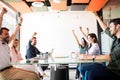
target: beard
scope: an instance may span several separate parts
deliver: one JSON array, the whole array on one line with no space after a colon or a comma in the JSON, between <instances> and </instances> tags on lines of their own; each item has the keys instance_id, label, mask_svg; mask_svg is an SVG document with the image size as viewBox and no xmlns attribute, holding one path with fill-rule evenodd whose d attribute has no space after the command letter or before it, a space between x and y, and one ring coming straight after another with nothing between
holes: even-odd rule
<instances>
[{"instance_id":1,"label":"beard","mask_svg":"<svg viewBox=\"0 0 120 80\"><path fill-rule=\"evenodd\" d=\"M118 31L115 27L114 29L110 31L111 35L112 36L116 36L116 35Z\"/></svg>"},{"instance_id":2,"label":"beard","mask_svg":"<svg viewBox=\"0 0 120 80\"><path fill-rule=\"evenodd\" d=\"M3 44L7 43L8 44L9 43L9 39L5 38L3 38L2 41Z\"/></svg>"}]
</instances>

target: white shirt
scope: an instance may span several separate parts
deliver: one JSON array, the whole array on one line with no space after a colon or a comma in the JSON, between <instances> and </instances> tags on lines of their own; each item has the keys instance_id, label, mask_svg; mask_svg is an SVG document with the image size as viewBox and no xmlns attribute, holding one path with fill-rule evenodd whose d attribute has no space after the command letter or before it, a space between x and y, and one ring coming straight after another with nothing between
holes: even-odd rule
<instances>
[{"instance_id":1,"label":"white shirt","mask_svg":"<svg viewBox=\"0 0 120 80\"><path fill-rule=\"evenodd\" d=\"M88 51L88 54L93 55L100 55L100 49L98 44L96 43L92 44L92 45Z\"/></svg>"},{"instance_id":2,"label":"white shirt","mask_svg":"<svg viewBox=\"0 0 120 80\"><path fill-rule=\"evenodd\" d=\"M92 56L96 55L100 55L100 49L98 43L92 43L92 45L88 50L88 54L90 55L94 55ZM87 42L88 44L89 42L87 38L86 36L85 39Z\"/></svg>"},{"instance_id":3,"label":"white shirt","mask_svg":"<svg viewBox=\"0 0 120 80\"><path fill-rule=\"evenodd\" d=\"M0 41L0 70L8 66L11 66L10 61L10 50L8 44L2 44L2 41Z\"/></svg>"}]
</instances>

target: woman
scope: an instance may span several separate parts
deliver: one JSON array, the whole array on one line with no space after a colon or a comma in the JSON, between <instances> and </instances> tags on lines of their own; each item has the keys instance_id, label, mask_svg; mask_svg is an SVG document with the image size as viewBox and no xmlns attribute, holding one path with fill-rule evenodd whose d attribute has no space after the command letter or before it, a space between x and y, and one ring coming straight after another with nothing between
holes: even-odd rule
<instances>
[{"instance_id":1,"label":"woman","mask_svg":"<svg viewBox=\"0 0 120 80\"><path fill-rule=\"evenodd\" d=\"M86 54L91 55L100 55L100 50L97 38L96 34L92 33L90 33L89 35L88 33L87 39L90 45L89 46L88 53Z\"/></svg>"},{"instance_id":2,"label":"woman","mask_svg":"<svg viewBox=\"0 0 120 80\"><path fill-rule=\"evenodd\" d=\"M81 55L82 54L86 53L86 52L88 48L88 46L87 42L84 37L81 38L81 42L79 42L79 41L73 29L72 32L76 40L78 45L79 45L79 50Z\"/></svg>"},{"instance_id":3,"label":"woman","mask_svg":"<svg viewBox=\"0 0 120 80\"><path fill-rule=\"evenodd\" d=\"M19 41L20 40L16 39L16 36L20 30L20 26L22 25L16 25L16 27L14 33L13 33L11 38L9 42L10 54L11 58L11 62L17 62L23 59L21 56L20 52L18 51ZM39 73L35 66L33 65L29 65L25 64L27 65L14 65L14 67L23 69L29 71L33 71L39 74ZM20 23L22 23L23 19L21 16L18 18ZM39 76L39 75L38 74L38 76Z\"/></svg>"},{"instance_id":4,"label":"woman","mask_svg":"<svg viewBox=\"0 0 120 80\"><path fill-rule=\"evenodd\" d=\"M16 39L13 39L13 41L11 41L10 45L9 43L11 53L10 51L10 53L12 62L17 62L21 60L22 60L22 59L21 55L17 49L18 45L18 41L19 43L18 39L14 38Z\"/></svg>"},{"instance_id":5,"label":"woman","mask_svg":"<svg viewBox=\"0 0 120 80\"><path fill-rule=\"evenodd\" d=\"M81 27L80 26L80 30L84 36L86 40L89 44L88 50L87 54L80 54L80 58L84 59L82 58L83 56L85 60L87 58L84 56L91 55L93 57L97 55L100 55L100 50L99 45L96 34L94 33L90 33L86 36L84 32L83 32ZM81 73L83 78L82 79L82 80L86 80L85 77L86 75L87 77L87 72L92 69L94 68L98 68L100 64L101 65L104 65L101 63L85 63L80 66L78 68ZM95 65L94 67L85 67L92 64L96 64Z\"/></svg>"},{"instance_id":6,"label":"woman","mask_svg":"<svg viewBox=\"0 0 120 80\"><path fill-rule=\"evenodd\" d=\"M80 30L88 44L89 45L87 55L100 55L100 50L98 41L97 37L95 33L90 33L86 35L82 30L82 27L80 27Z\"/></svg>"},{"instance_id":7,"label":"woman","mask_svg":"<svg viewBox=\"0 0 120 80\"><path fill-rule=\"evenodd\" d=\"M81 39L81 44L79 41L73 29L72 32L76 40L79 47L79 53L81 54L85 54L86 53L88 49L88 45L85 39L84 38L83 36ZM76 69L76 74L75 78L78 79L79 77L79 73L80 73L78 69L79 65L78 63ZM87 30L88 32L88 29Z\"/></svg>"}]
</instances>

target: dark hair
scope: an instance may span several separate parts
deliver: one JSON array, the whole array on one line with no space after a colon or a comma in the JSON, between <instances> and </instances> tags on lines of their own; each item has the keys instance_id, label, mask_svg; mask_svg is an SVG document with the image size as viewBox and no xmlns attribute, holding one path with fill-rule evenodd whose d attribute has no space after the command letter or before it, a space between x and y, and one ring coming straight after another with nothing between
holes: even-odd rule
<instances>
[{"instance_id":1,"label":"dark hair","mask_svg":"<svg viewBox=\"0 0 120 80\"><path fill-rule=\"evenodd\" d=\"M36 37L33 37L33 39L36 39Z\"/></svg>"},{"instance_id":2,"label":"dark hair","mask_svg":"<svg viewBox=\"0 0 120 80\"><path fill-rule=\"evenodd\" d=\"M84 37L80 38L83 39L83 40L85 44L86 47L88 45L87 42Z\"/></svg>"},{"instance_id":3,"label":"dark hair","mask_svg":"<svg viewBox=\"0 0 120 80\"><path fill-rule=\"evenodd\" d=\"M15 41L19 41L16 37L15 40Z\"/></svg>"},{"instance_id":4,"label":"dark hair","mask_svg":"<svg viewBox=\"0 0 120 80\"><path fill-rule=\"evenodd\" d=\"M94 43L97 43L99 47L99 43L97 37L95 33L90 33L86 36L89 36L93 38L95 38L94 41ZM91 43L88 48L90 49L92 45Z\"/></svg>"},{"instance_id":5,"label":"dark hair","mask_svg":"<svg viewBox=\"0 0 120 80\"><path fill-rule=\"evenodd\" d=\"M120 24L120 18L117 18L110 20L110 23L114 23L115 26L119 24Z\"/></svg>"},{"instance_id":6,"label":"dark hair","mask_svg":"<svg viewBox=\"0 0 120 80\"><path fill-rule=\"evenodd\" d=\"M9 29L5 27L2 27L0 30L0 35L1 35L3 30L5 30L9 31Z\"/></svg>"},{"instance_id":7,"label":"dark hair","mask_svg":"<svg viewBox=\"0 0 120 80\"><path fill-rule=\"evenodd\" d=\"M93 42L98 43L98 41L97 37L95 33L90 33L86 36L89 36L96 39L93 40L95 41Z\"/></svg>"}]
</instances>

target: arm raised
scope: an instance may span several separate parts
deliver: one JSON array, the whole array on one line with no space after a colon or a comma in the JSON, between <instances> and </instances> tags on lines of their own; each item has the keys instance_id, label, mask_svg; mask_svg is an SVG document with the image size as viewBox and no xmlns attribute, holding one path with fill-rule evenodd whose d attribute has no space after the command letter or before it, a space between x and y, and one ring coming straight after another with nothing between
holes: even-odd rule
<instances>
[{"instance_id":1,"label":"arm raised","mask_svg":"<svg viewBox=\"0 0 120 80\"><path fill-rule=\"evenodd\" d=\"M37 35L37 32L34 32L34 33L30 39L30 41L32 41L34 36Z\"/></svg>"},{"instance_id":2,"label":"arm raised","mask_svg":"<svg viewBox=\"0 0 120 80\"><path fill-rule=\"evenodd\" d=\"M2 10L0 14L0 29L2 25L2 23L3 16L6 12L7 14L7 12L6 8L2 8Z\"/></svg>"},{"instance_id":3,"label":"arm raised","mask_svg":"<svg viewBox=\"0 0 120 80\"><path fill-rule=\"evenodd\" d=\"M9 43L13 40L11 39L15 39L14 38L17 34L19 32L21 24L20 26L21 22L22 24L23 18L21 17L19 17L19 21L18 24L17 24L15 29L10 37L10 39Z\"/></svg>"},{"instance_id":4,"label":"arm raised","mask_svg":"<svg viewBox=\"0 0 120 80\"><path fill-rule=\"evenodd\" d=\"M106 30L107 26L98 15L96 12L93 12L94 15L100 25L100 27L104 30Z\"/></svg>"},{"instance_id":5,"label":"arm raised","mask_svg":"<svg viewBox=\"0 0 120 80\"><path fill-rule=\"evenodd\" d=\"M76 35L74 30L72 30L72 32L76 40L78 45L80 45L80 43Z\"/></svg>"},{"instance_id":6,"label":"arm raised","mask_svg":"<svg viewBox=\"0 0 120 80\"><path fill-rule=\"evenodd\" d=\"M83 37L87 37L87 35L83 32L82 27L79 27L81 34L82 32Z\"/></svg>"}]
</instances>

